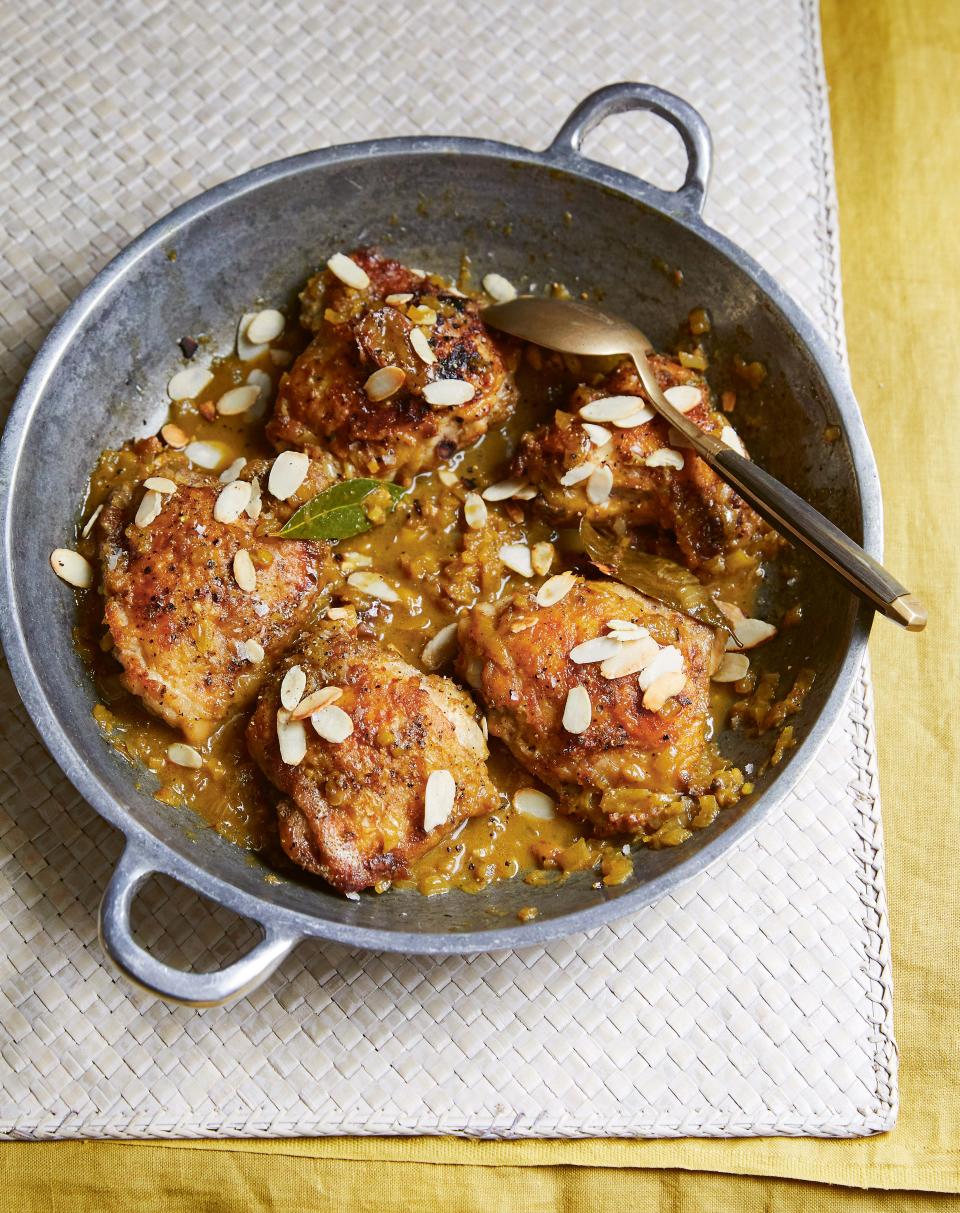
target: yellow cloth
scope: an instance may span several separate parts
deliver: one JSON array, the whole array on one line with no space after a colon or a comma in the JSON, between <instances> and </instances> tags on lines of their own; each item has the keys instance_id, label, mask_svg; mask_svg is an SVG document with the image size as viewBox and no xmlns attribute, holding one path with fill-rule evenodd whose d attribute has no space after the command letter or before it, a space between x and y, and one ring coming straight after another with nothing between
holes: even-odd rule
<instances>
[{"instance_id":1,"label":"yellow cloth","mask_svg":"<svg viewBox=\"0 0 960 1213\"><path fill-rule=\"evenodd\" d=\"M356 1139L120 1145L87 1143L9 1144L0 1148L0 1208L30 1210L293 1208L456 1210L627 1208L686 1210L919 1208L924 1197L890 1196L788 1182L800 1179L842 1185L960 1193L960 974L954 957L960 942L960 903L956 883L957 784L952 763L960 678L960 581L953 553L959 519L951 472L960 462L955 395L959 381L960 244L954 228L960 209L960 5L947 0L824 0L823 20L838 174L847 327L854 381L879 461L886 506L886 560L930 608L929 630L918 638L878 621L873 640L895 982L896 1028L902 1051L902 1112L896 1129L883 1137L851 1142L804 1140L619 1142L615 1141L485 1143L442 1139ZM785 1177L763 1180L687 1171Z\"/></svg>"}]
</instances>

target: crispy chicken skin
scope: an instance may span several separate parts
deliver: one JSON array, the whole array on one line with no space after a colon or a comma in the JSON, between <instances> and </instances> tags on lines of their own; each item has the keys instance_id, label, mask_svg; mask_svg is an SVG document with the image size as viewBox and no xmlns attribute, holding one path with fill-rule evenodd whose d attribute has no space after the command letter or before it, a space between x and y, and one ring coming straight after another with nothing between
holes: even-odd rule
<instances>
[{"instance_id":1,"label":"crispy chicken skin","mask_svg":"<svg viewBox=\"0 0 960 1213\"><path fill-rule=\"evenodd\" d=\"M270 538L270 534L296 503L277 504L263 488L263 512L257 522L245 514L229 525L214 520L214 506L223 486L215 475L194 470L185 458L151 439L136 443L124 453L124 474L97 521L106 620L125 687L193 744L202 744L229 715L249 704L265 676L320 603L322 587L336 574L326 544ZM176 493L162 495L162 510L148 526L136 526L135 515L144 495L143 480L159 475L176 483ZM232 565L240 548L249 552L256 568L255 592L240 589ZM308 497L331 479L325 470L315 465L299 493ZM249 463L242 477L267 479L268 462ZM262 661L251 661L242 647L251 639L265 650Z\"/></svg>"},{"instance_id":2,"label":"crispy chicken skin","mask_svg":"<svg viewBox=\"0 0 960 1213\"><path fill-rule=\"evenodd\" d=\"M679 450L685 462L682 469L646 466L645 461L655 451L671 447L668 424L658 416L641 425L626 430L604 422L612 440L600 448L592 442L578 417L578 410L591 401L611 395L646 397L633 363L623 362L596 387L581 385L573 394L569 412L523 436L511 473L538 485L540 507L555 521L569 525L583 516L596 525L622 518L628 525L656 527L673 533L685 563L693 569L748 542L754 535L773 535L757 514L690 449ZM702 401L685 415L703 430L719 435L728 420L710 408L709 389L702 378L663 355L652 355L650 360L663 390L686 383L700 390ZM566 473L587 462L607 465L613 473L613 489L607 501L595 505L587 498L587 480L565 487L559 481Z\"/></svg>"},{"instance_id":3,"label":"crispy chicken skin","mask_svg":"<svg viewBox=\"0 0 960 1213\"><path fill-rule=\"evenodd\" d=\"M302 295L302 324L316 336L280 383L275 409L267 428L268 437L280 448L327 449L343 461L347 475L369 475L407 481L419 471L431 468L482 437L489 427L506 420L518 396L512 375L517 355L511 343L493 336L481 322L477 303L373 250L361 249L350 256L369 276L369 286L362 291L346 286L327 269L310 280ZM474 388L474 398L459 406L430 406L421 394L427 382L451 379L466 381ZM363 386L372 373L386 366L400 367L406 376L403 386L386 400L370 401ZM428 341L436 360L428 366L410 344L417 326ZM421 306L433 310L437 323L414 322L408 312ZM411 294L410 300L386 304L386 296Z\"/></svg>"},{"instance_id":4,"label":"crispy chicken skin","mask_svg":"<svg viewBox=\"0 0 960 1213\"><path fill-rule=\"evenodd\" d=\"M445 677L423 674L375 641L346 626L320 624L282 662L262 692L247 731L248 749L262 770L286 798L278 806L280 840L287 854L300 866L319 875L341 892L354 892L407 875L411 863L436 844L466 818L493 811L499 800L486 771L487 748L469 695ZM305 719L306 755L298 765L287 765L280 756L277 728L281 681L294 664L306 673L305 696L327 686L343 688L335 706L350 715L354 731L341 742L326 741ZM454 807L447 821L427 833L423 829L425 788L430 773L446 769L457 783Z\"/></svg>"},{"instance_id":5,"label":"crispy chicken skin","mask_svg":"<svg viewBox=\"0 0 960 1213\"><path fill-rule=\"evenodd\" d=\"M650 829L678 793L706 791L715 757L707 749L708 679L723 649L713 630L615 582L578 580L558 604L539 608L531 589L493 606L481 605L460 620L458 671L474 689L488 714L489 733L503 740L520 763L559 795L561 809L587 817L600 835ZM604 678L598 663L575 664L569 655L575 647L607 633L609 619L629 620L644 626L660 646L676 646L682 654L685 684L659 711L646 710L637 673L615 678ZM574 735L562 725L568 693L577 686L587 689L593 715L587 731Z\"/></svg>"}]
</instances>

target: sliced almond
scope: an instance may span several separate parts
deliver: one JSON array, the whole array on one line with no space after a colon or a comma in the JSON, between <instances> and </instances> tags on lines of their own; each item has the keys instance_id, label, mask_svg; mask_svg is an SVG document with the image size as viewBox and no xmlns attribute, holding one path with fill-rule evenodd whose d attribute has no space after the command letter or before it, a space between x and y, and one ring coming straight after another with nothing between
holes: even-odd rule
<instances>
[{"instance_id":1,"label":"sliced almond","mask_svg":"<svg viewBox=\"0 0 960 1213\"><path fill-rule=\"evenodd\" d=\"M246 330L247 339L253 344L265 344L274 340L282 334L285 326L285 318L281 312L275 309L264 309L253 315L248 324Z\"/></svg>"},{"instance_id":2,"label":"sliced almond","mask_svg":"<svg viewBox=\"0 0 960 1213\"><path fill-rule=\"evenodd\" d=\"M338 252L329 258L326 264L330 271L344 284L358 290L365 290L370 284L370 279L365 270L345 254Z\"/></svg>"},{"instance_id":3,"label":"sliced almond","mask_svg":"<svg viewBox=\"0 0 960 1213\"><path fill-rule=\"evenodd\" d=\"M329 704L312 713L310 717L312 726L317 735L326 741L333 744L340 744L353 734L354 730L353 720L344 710L334 704Z\"/></svg>"},{"instance_id":4,"label":"sliced almond","mask_svg":"<svg viewBox=\"0 0 960 1213\"><path fill-rule=\"evenodd\" d=\"M552 566L555 556L555 549L552 543L545 541L534 544L531 550L531 561L534 572L539 575L545 576Z\"/></svg>"},{"instance_id":5,"label":"sliced almond","mask_svg":"<svg viewBox=\"0 0 960 1213\"><path fill-rule=\"evenodd\" d=\"M378 574L371 572L359 571L351 574L347 579L347 584L363 593L386 602L399 602L400 596L396 590Z\"/></svg>"},{"instance_id":6,"label":"sliced almond","mask_svg":"<svg viewBox=\"0 0 960 1213\"><path fill-rule=\"evenodd\" d=\"M592 706L589 694L583 686L578 685L570 689L566 698L562 720L563 728L568 732L575 735L583 734L589 727L592 719Z\"/></svg>"},{"instance_id":7,"label":"sliced almond","mask_svg":"<svg viewBox=\"0 0 960 1213\"><path fill-rule=\"evenodd\" d=\"M717 605L729 622L735 626L746 618L744 613L738 605L722 600L717 599Z\"/></svg>"},{"instance_id":8,"label":"sliced almond","mask_svg":"<svg viewBox=\"0 0 960 1213\"><path fill-rule=\"evenodd\" d=\"M291 720L302 720L339 700L343 694L342 688L334 686L328 686L319 689L304 697L291 712Z\"/></svg>"},{"instance_id":9,"label":"sliced almond","mask_svg":"<svg viewBox=\"0 0 960 1213\"><path fill-rule=\"evenodd\" d=\"M661 648L654 658L648 663L640 673L638 680L641 690L646 692L663 674L683 672L683 661L682 654L676 646L671 645Z\"/></svg>"},{"instance_id":10,"label":"sliced almond","mask_svg":"<svg viewBox=\"0 0 960 1213\"><path fill-rule=\"evenodd\" d=\"M744 457L747 457L747 451L740 437L734 429L730 426L724 426L721 431L720 440Z\"/></svg>"},{"instance_id":11,"label":"sliced almond","mask_svg":"<svg viewBox=\"0 0 960 1213\"><path fill-rule=\"evenodd\" d=\"M164 477L149 477L142 483L145 489L154 491L164 495L171 495L175 493L177 489L176 483L168 478Z\"/></svg>"},{"instance_id":12,"label":"sliced almond","mask_svg":"<svg viewBox=\"0 0 960 1213\"><path fill-rule=\"evenodd\" d=\"M432 671L440 668L449 662L457 652L457 623L451 623L438 631L425 646L421 655L421 661L425 668Z\"/></svg>"},{"instance_id":13,"label":"sliced almond","mask_svg":"<svg viewBox=\"0 0 960 1213\"><path fill-rule=\"evenodd\" d=\"M592 444L598 447L603 447L612 440L612 432L602 426L588 422L583 422L583 428Z\"/></svg>"},{"instance_id":14,"label":"sliced almond","mask_svg":"<svg viewBox=\"0 0 960 1213\"><path fill-rule=\"evenodd\" d=\"M570 660L577 664L591 664L604 661L619 653L621 646L620 642L608 636L599 636L574 647L569 654Z\"/></svg>"},{"instance_id":15,"label":"sliced almond","mask_svg":"<svg viewBox=\"0 0 960 1213\"><path fill-rule=\"evenodd\" d=\"M664 395L668 402L681 413L687 413L702 402L702 396L699 389L691 385L676 385L665 390Z\"/></svg>"},{"instance_id":16,"label":"sliced almond","mask_svg":"<svg viewBox=\"0 0 960 1213\"><path fill-rule=\"evenodd\" d=\"M586 494L589 501L595 505L602 505L610 498L614 481L612 470L605 464L593 471L587 482Z\"/></svg>"},{"instance_id":17,"label":"sliced almond","mask_svg":"<svg viewBox=\"0 0 960 1213\"><path fill-rule=\"evenodd\" d=\"M650 635L622 642L618 653L605 660L600 667L600 672L603 677L609 680L620 678L640 672L647 668L661 651L657 643Z\"/></svg>"},{"instance_id":18,"label":"sliced almond","mask_svg":"<svg viewBox=\"0 0 960 1213\"><path fill-rule=\"evenodd\" d=\"M160 436L167 445L174 449L181 449L186 446L189 441L189 437L182 428L173 423L167 423L160 429Z\"/></svg>"},{"instance_id":19,"label":"sliced almond","mask_svg":"<svg viewBox=\"0 0 960 1213\"><path fill-rule=\"evenodd\" d=\"M273 379L267 372L258 368L254 368L247 375L247 384L257 388L259 395L257 404L265 404L273 388ZM251 415L258 415L262 410L258 408Z\"/></svg>"},{"instance_id":20,"label":"sliced almond","mask_svg":"<svg viewBox=\"0 0 960 1213\"><path fill-rule=\"evenodd\" d=\"M295 664L286 671L280 686L280 702L287 711L292 713L301 701L306 685L306 673L299 664Z\"/></svg>"},{"instance_id":21,"label":"sliced almond","mask_svg":"<svg viewBox=\"0 0 960 1213\"><path fill-rule=\"evenodd\" d=\"M424 795L424 816L423 829L428 834L448 821L454 809L457 790L455 779L449 771L441 769L431 772L426 783Z\"/></svg>"},{"instance_id":22,"label":"sliced almond","mask_svg":"<svg viewBox=\"0 0 960 1213\"><path fill-rule=\"evenodd\" d=\"M407 308L407 316L416 324L422 325L430 327L436 324L438 317L437 312L431 307L424 305L412 305Z\"/></svg>"},{"instance_id":23,"label":"sliced almond","mask_svg":"<svg viewBox=\"0 0 960 1213\"><path fill-rule=\"evenodd\" d=\"M482 497L475 492L469 492L465 498L463 508L465 521L470 529L481 531L487 525L488 517L488 509Z\"/></svg>"},{"instance_id":24,"label":"sliced almond","mask_svg":"<svg viewBox=\"0 0 960 1213\"><path fill-rule=\"evenodd\" d=\"M685 685L685 675L680 671L669 671L662 674L648 687L643 696L643 706L647 711L659 712L668 700L681 692Z\"/></svg>"},{"instance_id":25,"label":"sliced almond","mask_svg":"<svg viewBox=\"0 0 960 1213\"><path fill-rule=\"evenodd\" d=\"M251 497L245 508L247 515L251 520L256 521L260 516L262 508L262 497L259 477L254 477L250 479L251 491Z\"/></svg>"},{"instance_id":26,"label":"sliced almond","mask_svg":"<svg viewBox=\"0 0 960 1213\"><path fill-rule=\"evenodd\" d=\"M244 549L240 549L235 554L232 565L234 577L239 588L245 592L252 593L256 590L257 582L257 574L251 558L249 552Z\"/></svg>"},{"instance_id":27,"label":"sliced almond","mask_svg":"<svg viewBox=\"0 0 960 1213\"><path fill-rule=\"evenodd\" d=\"M216 402L217 413L223 416L233 416L245 413L255 404L260 395L260 388L254 385L242 385L226 391Z\"/></svg>"},{"instance_id":28,"label":"sliced almond","mask_svg":"<svg viewBox=\"0 0 960 1213\"><path fill-rule=\"evenodd\" d=\"M565 472L560 478L559 484L565 487L571 487L585 480L589 479L597 469L597 465L592 463L587 462L576 466Z\"/></svg>"},{"instance_id":29,"label":"sliced almond","mask_svg":"<svg viewBox=\"0 0 960 1213\"><path fill-rule=\"evenodd\" d=\"M482 283L485 292L498 303L509 302L517 297L517 291L510 281L500 274L493 272L484 276Z\"/></svg>"},{"instance_id":30,"label":"sliced almond","mask_svg":"<svg viewBox=\"0 0 960 1213\"><path fill-rule=\"evenodd\" d=\"M177 742L170 745L167 750L167 757L169 761L178 766L189 769L199 769L203 764L203 757L197 749L184 743Z\"/></svg>"},{"instance_id":31,"label":"sliced almond","mask_svg":"<svg viewBox=\"0 0 960 1213\"><path fill-rule=\"evenodd\" d=\"M257 313L244 313L240 318L237 329L236 341L237 355L241 361L253 361L265 354L268 349L268 344L257 344L249 340L247 333L248 327L255 317Z\"/></svg>"},{"instance_id":32,"label":"sliced almond","mask_svg":"<svg viewBox=\"0 0 960 1213\"><path fill-rule=\"evenodd\" d=\"M278 500L285 501L294 495L302 485L309 471L309 458L304 452L286 451L276 457L270 471L267 484L269 492Z\"/></svg>"},{"instance_id":33,"label":"sliced almond","mask_svg":"<svg viewBox=\"0 0 960 1213\"><path fill-rule=\"evenodd\" d=\"M335 621L350 621L355 623L357 616L356 609L351 606L330 606L324 615L327 619Z\"/></svg>"},{"instance_id":34,"label":"sliced almond","mask_svg":"<svg viewBox=\"0 0 960 1213\"><path fill-rule=\"evenodd\" d=\"M410 343L412 348L415 353L425 364L430 365L434 364L437 360L434 352L424 331L420 327L415 327L410 334Z\"/></svg>"},{"instance_id":35,"label":"sliced almond","mask_svg":"<svg viewBox=\"0 0 960 1213\"><path fill-rule=\"evenodd\" d=\"M423 396L427 403L435 407L455 407L463 405L472 400L475 394L475 388L473 384L460 379L444 379L434 381L425 385L423 389Z\"/></svg>"},{"instance_id":36,"label":"sliced almond","mask_svg":"<svg viewBox=\"0 0 960 1213\"><path fill-rule=\"evenodd\" d=\"M735 639L729 636L726 642L726 650L735 651L752 648L767 641L777 634L777 630L775 626L759 619L745 617L734 625Z\"/></svg>"},{"instance_id":37,"label":"sliced almond","mask_svg":"<svg viewBox=\"0 0 960 1213\"><path fill-rule=\"evenodd\" d=\"M730 683L739 681L748 674L750 664L749 659L745 654L738 652L725 652L716 671L711 676L712 680L718 683Z\"/></svg>"},{"instance_id":38,"label":"sliced almond","mask_svg":"<svg viewBox=\"0 0 960 1213\"><path fill-rule=\"evenodd\" d=\"M164 502L163 494L154 490L146 490L137 510L134 521L137 527L145 528L152 524L161 513Z\"/></svg>"},{"instance_id":39,"label":"sliced almond","mask_svg":"<svg viewBox=\"0 0 960 1213\"><path fill-rule=\"evenodd\" d=\"M520 501L526 501L531 500L537 496L538 491L535 485L527 484L516 491L513 496L513 500Z\"/></svg>"},{"instance_id":40,"label":"sliced almond","mask_svg":"<svg viewBox=\"0 0 960 1213\"><path fill-rule=\"evenodd\" d=\"M353 551L348 551L343 556L340 562L340 569L342 574L346 575L359 569L372 567L373 559L370 554Z\"/></svg>"},{"instance_id":41,"label":"sliced almond","mask_svg":"<svg viewBox=\"0 0 960 1213\"><path fill-rule=\"evenodd\" d=\"M71 549L60 548L55 550L51 553L50 560L51 566L58 577L69 584L82 589L88 588L93 584L94 572L89 562L79 553Z\"/></svg>"},{"instance_id":42,"label":"sliced almond","mask_svg":"<svg viewBox=\"0 0 960 1213\"><path fill-rule=\"evenodd\" d=\"M301 721L293 721L290 717L290 712L282 708L277 711L277 732L280 755L283 762L288 765L295 766L302 762L307 750L307 737L305 727Z\"/></svg>"},{"instance_id":43,"label":"sliced almond","mask_svg":"<svg viewBox=\"0 0 960 1213\"><path fill-rule=\"evenodd\" d=\"M651 453L644 460L645 466L653 468L663 467L682 470L685 460L681 452L667 448L661 448Z\"/></svg>"},{"instance_id":44,"label":"sliced almond","mask_svg":"<svg viewBox=\"0 0 960 1213\"><path fill-rule=\"evenodd\" d=\"M190 462L207 470L215 470L223 465L230 455L230 449L225 443L218 441L190 441L184 449L184 454Z\"/></svg>"},{"instance_id":45,"label":"sliced almond","mask_svg":"<svg viewBox=\"0 0 960 1213\"><path fill-rule=\"evenodd\" d=\"M437 476L441 483L447 487L453 487L459 483L459 477L454 469L447 467L440 467L437 472Z\"/></svg>"},{"instance_id":46,"label":"sliced almond","mask_svg":"<svg viewBox=\"0 0 960 1213\"><path fill-rule=\"evenodd\" d=\"M550 607L562 601L573 587L576 582L576 575L569 570L547 579L538 589L535 599L538 606L543 607Z\"/></svg>"},{"instance_id":47,"label":"sliced almond","mask_svg":"<svg viewBox=\"0 0 960 1213\"><path fill-rule=\"evenodd\" d=\"M530 787L518 789L513 795L512 802L516 811L524 815L542 820L553 820L556 816L556 803L552 797L537 789Z\"/></svg>"},{"instance_id":48,"label":"sliced almond","mask_svg":"<svg viewBox=\"0 0 960 1213\"><path fill-rule=\"evenodd\" d=\"M390 306L401 307L410 302L414 297L413 293L407 292L391 293L385 297L384 302Z\"/></svg>"},{"instance_id":49,"label":"sliced almond","mask_svg":"<svg viewBox=\"0 0 960 1213\"><path fill-rule=\"evenodd\" d=\"M502 563L512 571L525 578L533 577L533 569L530 549L526 544L515 543L501 546L498 554Z\"/></svg>"},{"instance_id":50,"label":"sliced almond","mask_svg":"<svg viewBox=\"0 0 960 1213\"><path fill-rule=\"evenodd\" d=\"M221 484L226 484L238 479L247 462L246 457L238 456L219 476L219 480Z\"/></svg>"},{"instance_id":51,"label":"sliced almond","mask_svg":"<svg viewBox=\"0 0 960 1213\"><path fill-rule=\"evenodd\" d=\"M104 507L105 503L102 502L96 507L87 520L82 529L81 534L81 538L85 538L89 536L98 518Z\"/></svg>"},{"instance_id":52,"label":"sliced almond","mask_svg":"<svg viewBox=\"0 0 960 1213\"><path fill-rule=\"evenodd\" d=\"M646 407L642 398L635 396L611 396L592 401L580 408L579 415L585 420L595 422L616 422L620 419L633 416Z\"/></svg>"},{"instance_id":53,"label":"sliced almond","mask_svg":"<svg viewBox=\"0 0 960 1213\"><path fill-rule=\"evenodd\" d=\"M509 478L490 485L481 493L482 498L487 501L493 502L510 499L518 492L527 487L527 482L517 478Z\"/></svg>"},{"instance_id":54,"label":"sliced almond","mask_svg":"<svg viewBox=\"0 0 960 1213\"><path fill-rule=\"evenodd\" d=\"M237 521L250 501L252 489L248 481L234 480L226 485L220 492L215 503L213 514L216 521L223 524L231 524Z\"/></svg>"},{"instance_id":55,"label":"sliced almond","mask_svg":"<svg viewBox=\"0 0 960 1213\"><path fill-rule=\"evenodd\" d=\"M171 400L176 401L192 399L201 394L213 379L213 374L208 369L198 366L192 366L175 373L167 384L167 392Z\"/></svg>"},{"instance_id":56,"label":"sliced almond","mask_svg":"<svg viewBox=\"0 0 960 1213\"><path fill-rule=\"evenodd\" d=\"M265 659L265 651L262 645L256 640L251 638L244 641L243 644L244 653L247 660L254 664L259 664Z\"/></svg>"},{"instance_id":57,"label":"sliced almond","mask_svg":"<svg viewBox=\"0 0 960 1213\"><path fill-rule=\"evenodd\" d=\"M364 383L364 390L368 398L374 402L380 402L389 398L402 388L406 379L406 374L402 368L394 366L386 366L372 373Z\"/></svg>"}]
</instances>

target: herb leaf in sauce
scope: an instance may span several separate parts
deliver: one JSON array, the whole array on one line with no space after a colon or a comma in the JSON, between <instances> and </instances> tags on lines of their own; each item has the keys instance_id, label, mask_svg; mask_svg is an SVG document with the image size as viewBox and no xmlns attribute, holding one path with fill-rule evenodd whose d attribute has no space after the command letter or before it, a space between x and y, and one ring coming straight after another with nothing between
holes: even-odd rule
<instances>
[{"instance_id":1,"label":"herb leaf in sauce","mask_svg":"<svg viewBox=\"0 0 960 1213\"><path fill-rule=\"evenodd\" d=\"M733 635L730 624L708 591L690 571L668 559L639 551L610 536L599 533L586 519L582 519L579 530L585 551L592 563L600 570L679 612L710 626L721 629Z\"/></svg>"},{"instance_id":2,"label":"herb leaf in sauce","mask_svg":"<svg viewBox=\"0 0 960 1213\"><path fill-rule=\"evenodd\" d=\"M279 533L280 537L302 539L329 540L343 540L364 533L390 513L406 490L395 483L368 478L356 478L334 484L307 502L291 516Z\"/></svg>"}]
</instances>

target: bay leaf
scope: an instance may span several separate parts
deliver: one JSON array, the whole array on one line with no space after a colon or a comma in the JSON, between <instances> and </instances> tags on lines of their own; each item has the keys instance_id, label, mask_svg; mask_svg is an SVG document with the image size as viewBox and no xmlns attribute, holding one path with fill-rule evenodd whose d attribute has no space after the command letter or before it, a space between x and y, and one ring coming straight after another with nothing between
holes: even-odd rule
<instances>
[{"instance_id":1,"label":"bay leaf","mask_svg":"<svg viewBox=\"0 0 960 1213\"><path fill-rule=\"evenodd\" d=\"M371 494L384 488L390 496L390 511L407 490L397 484L370 478L357 478L339 482L322 491L298 509L279 532L279 536L287 538L323 540L343 540L367 532L373 525L364 507Z\"/></svg>"}]
</instances>

